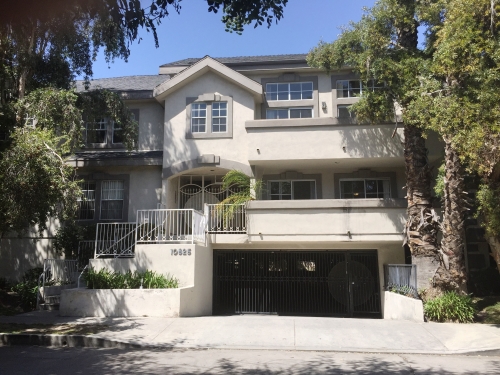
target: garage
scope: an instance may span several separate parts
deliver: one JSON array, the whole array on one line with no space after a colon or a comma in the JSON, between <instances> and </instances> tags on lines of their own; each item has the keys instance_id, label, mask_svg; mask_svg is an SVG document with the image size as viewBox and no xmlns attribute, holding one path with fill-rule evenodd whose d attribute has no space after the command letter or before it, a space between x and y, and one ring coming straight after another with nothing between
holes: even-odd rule
<instances>
[{"instance_id":1,"label":"garage","mask_svg":"<svg viewBox=\"0 0 500 375\"><path fill-rule=\"evenodd\" d=\"M257 251L237 250L214 250L213 314L218 315L252 313L288 315L331 316L365 316L380 317L380 290L378 272L377 250L349 251L321 251L261 250Z\"/></svg>"}]
</instances>

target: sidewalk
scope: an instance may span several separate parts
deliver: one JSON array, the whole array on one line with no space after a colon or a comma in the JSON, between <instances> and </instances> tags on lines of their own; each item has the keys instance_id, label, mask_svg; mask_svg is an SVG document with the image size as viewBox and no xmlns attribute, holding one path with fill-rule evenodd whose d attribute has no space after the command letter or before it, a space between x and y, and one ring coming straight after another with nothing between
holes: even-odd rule
<instances>
[{"instance_id":1,"label":"sidewalk","mask_svg":"<svg viewBox=\"0 0 500 375\"><path fill-rule=\"evenodd\" d=\"M496 350L500 351L500 325L436 323L420 323L390 320L304 317L291 317L260 315L214 316L190 318L88 318L60 317L58 311L52 312L40 311L8 317L0 317L0 323L53 324L69 323L86 324L106 324L110 329L91 336L104 339L112 346L113 341L148 347L159 347L179 349L253 349L376 352L434 354L457 354Z\"/></svg>"}]
</instances>

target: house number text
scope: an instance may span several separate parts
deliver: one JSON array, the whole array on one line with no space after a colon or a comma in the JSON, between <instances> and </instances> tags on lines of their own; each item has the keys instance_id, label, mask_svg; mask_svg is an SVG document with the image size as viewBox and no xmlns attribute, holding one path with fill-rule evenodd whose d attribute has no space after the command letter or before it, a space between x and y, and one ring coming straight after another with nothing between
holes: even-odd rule
<instances>
[{"instance_id":1,"label":"house number text","mask_svg":"<svg viewBox=\"0 0 500 375\"><path fill-rule=\"evenodd\" d=\"M191 249L171 249L171 255L178 256L191 256Z\"/></svg>"}]
</instances>

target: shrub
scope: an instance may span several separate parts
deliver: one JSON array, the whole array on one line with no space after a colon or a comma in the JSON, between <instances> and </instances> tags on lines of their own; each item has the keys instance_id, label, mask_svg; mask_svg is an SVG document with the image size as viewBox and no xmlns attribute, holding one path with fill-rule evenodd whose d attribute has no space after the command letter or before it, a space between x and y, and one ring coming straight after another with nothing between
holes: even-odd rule
<instances>
[{"instance_id":1,"label":"shrub","mask_svg":"<svg viewBox=\"0 0 500 375\"><path fill-rule=\"evenodd\" d=\"M473 322L476 311L474 303L469 295L460 295L455 292L447 292L441 296L431 300L425 303L424 310L425 314L429 320L440 322L447 322L447 321L463 323L468 323Z\"/></svg>"},{"instance_id":2,"label":"shrub","mask_svg":"<svg viewBox=\"0 0 500 375\"><path fill-rule=\"evenodd\" d=\"M12 287L12 291L18 294L21 302L21 307L26 311L31 311L35 309L37 300L38 288L38 279L42 272L44 268L38 267L26 271L23 277L21 282L16 284Z\"/></svg>"},{"instance_id":3,"label":"shrub","mask_svg":"<svg viewBox=\"0 0 500 375\"><path fill-rule=\"evenodd\" d=\"M134 271L133 274L130 270L125 273L112 272L104 268L96 272L92 269L87 270L85 277L88 289L139 289L141 286L146 289L174 288L178 288L178 280L170 275L164 275L148 270L144 272L140 272Z\"/></svg>"}]
</instances>

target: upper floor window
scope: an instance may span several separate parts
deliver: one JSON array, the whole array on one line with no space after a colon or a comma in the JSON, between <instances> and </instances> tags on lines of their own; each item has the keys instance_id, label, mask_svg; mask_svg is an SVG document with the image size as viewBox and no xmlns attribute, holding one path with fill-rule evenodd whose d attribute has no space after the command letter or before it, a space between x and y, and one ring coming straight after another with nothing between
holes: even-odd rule
<instances>
[{"instance_id":1,"label":"upper floor window","mask_svg":"<svg viewBox=\"0 0 500 375\"><path fill-rule=\"evenodd\" d=\"M337 107L337 117L340 118L354 118L355 116L354 112L351 111L349 107L351 106L347 105L340 105L338 106Z\"/></svg>"},{"instance_id":2,"label":"upper floor window","mask_svg":"<svg viewBox=\"0 0 500 375\"><path fill-rule=\"evenodd\" d=\"M227 102L213 102L212 105L212 133L223 133L227 131Z\"/></svg>"},{"instance_id":3,"label":"upper floor window","mask_svg":"<svg viewBox=\"0 0 500 375\"><path fill-rule=\"evenodd\" d=\"M390 198L390 180L386 178L387 179L352 179L340 180L340 198L345 199L355 199L378 198Z\"/></svg>"},{"instance_id":4,"label":"upper floor window","mask_svg":"<svg viewBox=\"0 0 500 375\"><path fill-rule=\"evenodd\" d=\"M108 120L104 118L100 118L93 122L87 122L85 125L85 132L86 130L85 137L86 143L105 144L107 141Z\"/></svg>"},{"instance_id":5,"label":"upper floor window","mask_svg":"<svg viewBox=\"0 0 500 375\"><path fill-rule=\"evenodd\" d=\"M338 80L336 86L337 94L337 98L349 98L358 97L362 94L363 90L372 90L383 87L384 85L373 80L368 81L368 83L364 84L359 80Z\"/></svg>"},{"instance_id":6,"label":"upper floor window","mask_svg":"<svg viewBox=\"0 0 500 375\"><path fill-rule=\"evenodd\" d=\"M293 83L266 83L266 94L267 100L272 101L302 100L313 99L313 82L297 82Z\"/></svg>"},{"instance_id":7,"label":"upper floor window","mask_svg":"<svg viewBox=\"0 0 500 375\"><path fill-rule=\"evenodd\" d=\"M106 117L100 117L102 118L97 118L92 122L86 122L84 130L84 140L88 147L95 148L122 148L124 140L124 130L121 124ZM130 110L132 120L139 121L139 110L137 109Z\"/></svg>"},{"instance_id":8,"label":"upper floor window","mask_svg":"<svg viewBox=\"0 0 500 375\"><path fill-rule=\"evenodd\" d=\"M266 119L279 119L300 118L313 118L313 108L277 108L275 109L266 109Z\"/></svg>"},{"instance_id":9,"label":"upper floor window","mask_svg":"<svg viewBox=\"0 0 500 375\"><path fill-rule=\"evenodd\" d=\"M271 200L288 200L311 199L316 199L316 180L282 180L280 181L269 181L268 184L269 196Z\"/></svg>"},{"instance_id":10,"label":"upper floor window","mask_svg":"<svg viewBox=\"0 0 500 375\"><path fill-rule=\"evenodd\" d=\"M191 133L206 133L206 124L207 118L206 103L193 103L191 106Z\"/></svg>"}]
</instances>

